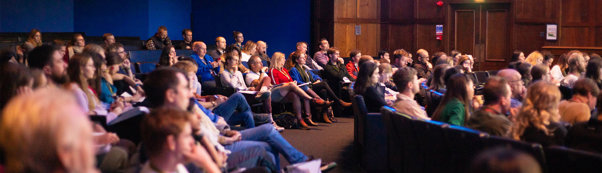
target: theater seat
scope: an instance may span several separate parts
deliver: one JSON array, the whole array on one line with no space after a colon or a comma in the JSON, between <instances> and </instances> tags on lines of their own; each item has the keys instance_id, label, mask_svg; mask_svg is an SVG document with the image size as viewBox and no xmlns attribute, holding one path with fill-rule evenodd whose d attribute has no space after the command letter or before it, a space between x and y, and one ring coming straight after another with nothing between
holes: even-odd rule
<instances>
[{"instance_id":1,"label":"theater seat","mask_svg":"<svg viewBox=\"0 0 602 173\"><path fill-rule=\"evenodd\" d=\"M424 120L414 120L413 123L412 128L415 138L416 145L418 149L416 150L411 150L413 156L412 160L416 161L415 165L423 165L420 167L416 168L418 172L445 172L450 169L450 165L443 160L452 160L454 156L448 154L449 150L453 150L455 148L449 148L446 142L444 133L444 129L450 125L440 122L436 121ZM431 166L436 165L438 166Z\"/></svg>"},{"instance_id":2,"label":"theater seat","mask_svg":"<svg viewBox=\"0 0 602 173\"><path fill-rule=\"evenodd\" d=\"M387 138L385 129L382 118L381 113L368 113L363 97L360 95L356 95L353 100L353 109L355 129L354 128L355 145L361 157L361 163L365 170L369 172L380 171L386 170L387 166L386 158L387 152Z\"/></svg>"},{"instance_id":3,"label":"theater seat","mask_svg":"<svg viewBox=\"0 0 602 173\"><path fill-rule=\"evenodd\" d=\"M412 131L412 121L414 121L410 116L402 114L396 112L396 110L388 106L383 106L381 109L381 113L383 117L383 122L387 131L387 155L388 171L397 173L408 172L417 172L418 165L413 162L414 157L410 151L414 151L417 150L417 145L415 141L415 135Z\"/></svg>"},{"instance_id":4,"label":"theater seat","mask_svg":"<svg viewBox=\"0 0 602 173\"><path fill-rule=\"evenodd\" d=\"M474 130L459 126L451 125L449 127L444 129L444 133L446 141L447 142L443 143L449 147L448 153L452 159L445 161L441 161L450 165L450 169L445 172L455 172L460 173L467 172L470 162L473 158L483 150L484 146L484 141L488 136L487 134Z\"/></svg>"},{"instance_id":5,"label":"theater seat","mask_svg":"<svg viewBox=\"0 0 602 173\"><path fill-rule=\"evenodd\" d=\"M571 149L563 147L553 146L551 147L545 148L545 152L547 167L549 173L556 173L577 172L582 173L597 172L601 172L602 168L602 155L585 151Z\"/></svg>"}]
</instances>

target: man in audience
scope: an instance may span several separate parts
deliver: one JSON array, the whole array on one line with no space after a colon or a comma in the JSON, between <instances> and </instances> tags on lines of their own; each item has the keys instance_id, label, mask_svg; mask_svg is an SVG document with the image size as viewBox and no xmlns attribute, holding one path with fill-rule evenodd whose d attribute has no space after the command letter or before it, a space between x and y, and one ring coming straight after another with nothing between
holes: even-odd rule
<instances>
[{"instance_id":1,"label":"man in audience","mask_svg":"<svg viewBox=\"0 0 602 173\"><path fill-rule=\"evenodd\" d=\"M182 32L183 42L179 43L177 49L183 49L188 50L192 49L192 43L193 45L192 36L192 31L189 29L184 29Z\"/></svg>"},{"instance_id":2,"label":"man in audience","mask_svg":"<svg viewBox=\"0 0 602 173\"><path fill-rule=\"evenodd\" d=\"M358 50L353 50L352 52L351 50L349 57L350 57L350 61L346 64L346 69L350 76L354 78L355 79L357 79L357 75L359 71L359 65L358 63L361 56L362 58L362 55L360 51Z\"/></svg>"},{"instance_id":3,"label":"man in audience","mask_svg":"<svg viewBox=\"0 0 602 173\"><path fill-rule=\"evenodd\" d=\"M341 98L341 91L344 90L342 82L349 83L356 80L347 72L344 64L340 59L340 53L338 49L334 48L330 48L327 52L329 59L328 64L324 67L323 78L333 90L337 97Z\"/></svg>"},{"instance_id":4,"label":"man in audience","mask_svg":"<svg viewBox=\"0 0 602 173\"><path fill-rule=\"evenodd\" d=\"M595 108L597 101L597 96L600 91L596 83L592 80L588 78L581 78L575 82L573 89L573 94L571 100L564 100L560 102L558 107L560 116L562 121L572 124L588 121L591 117L591 111Z\"/></svg>"},{"instance_id":5,"label":"man in audience","mask_svg":"<svg viewBox=\"0 0 602 173\"><path fill-rule=\"evenodd\" d=\"M126 75L133 79L135 79L135 77L131 69L131 63L129 57L128 59L128 54L125 50L123 44L119 43L113 43L115 44L111 44L107 49L109 53L114 53L118 54L123 61L122 65L120 67L119 73Z\"/></svg>"},{"instance_id":6,"label":"man in audience","mask_svg":"<svg viewBox=\"0 0 602 173\"><path fill-rule=\"evenodd\" d=\"M302 53L307 55L306 66L313 70L321 70L324 68L318 64L314 59L307 54L307 43L305 42L297 42L296 48L296 52Z\"/></svg>"},{"instance_id":7,"label":"man in audience","mask_svg":"<svg viewBox=\"0 0 602 173\"><path fill-rule=\"evenodd\" d=\"M189 121L188 114L185 110L180 110L176 107L164 107L153 110L143 121L141 127L141 133L146 154L149 156L149 159L144 165L141 171L143 173L175 172L180 173L188 172L183 164L190 162L208 172L216 173L220 171L218 167L213 161L207 150L200 145L195 143L192 133L191 123Z\"/></svg>"},{"instance_id":8,"label":"man in audience","mask_svg":"<svg viewBox=\"0 0 602 173\"><path fill-rule=\"evenodd\" d=\"M104 35L103 33L102 39L103 37L103 42L102 47L106 49L107 48L111 45L115 43L115 38L113 34L109 33L105 33Z\"/></svg>"},{"instance_id":9,"label":"man in audience","mask_svg":"<svg viewBox=\"0 0 602 173\"><path fill-rule=\"evenodd\" d=\"M319 46L320 50L315 53L313 57L318 64L323 67L328 63L329 59L327 53L327 52L330 48L328 40L326 38L322 38L320 41L320 45Z\"/></svg>"},{"instance_id":10,"label":"man in audience","mask_svg":"<svg viewBox=\"0 0 602 173\"><path fill-rule=\"evenodd\" d=\"M602 111L598 111L597 115L587 122L575 123L569 131L566 138L566 142L567 146L573 148L581 150L585 150L600 153L602 153L602 133L600 133L600 129L602 129ZM597 110L602 110L602 104L597 104ZM597 98L598 100L602 100L602 94L599 94Z\"/></svg>"},{"instance_id":11,"label":"man in audience","mask_svg":"<svg viewBox=\"0 0 602 173\"><path fill-rule=\"evenodd\" d=\"M256 53L260 58L263 64L265 62L269 67L270 58L267 54L267 46L266 42L259 40L261 41L257 41L257 45L256 49L257 49Z\"/></svg>"},{"instance_id":12,"label":"man in audience","mask_svg":"<svg viewBox=\"0 0 602 173\"><path fill-rule=\"evenodd\" d=\"M67 64L63 59L60 52L56 47L48 45L44 45L37 47L30 52L28 60L29 67L33 69L40 69L44 74L48 80L48 85L62 85L68 81L67 70Z\"/></svg>"},{"instance_id":13,"label":"man in audience","mask_svg":"<svg viewBox=\"0 0 602 173\"><path fill-rule=\"evenodd\" d=\"M411 63L410 54L406 51L402 49L398 49L394 51L393 56L392 63L391 65L395 68L400 68L405 67L409 64L407 63Z\"/></svg>"},{"instance_id":14,"label":"man in audience","mask_svg":"<svg viewBox=\"0 0 602 173\"><path fill-rule=\"evenodd\" d=\"M431 63L429 61L429 54L426 50L422 49L419 49L417 52L417 61L416 61L412 64L415 69L417 70L418 76L420 78L426 78L430 77L432 69L433 68Z\"/></svg>"},{"instance_id":15,"label":"man in audience","mask_svg":"<svg viewBox=\"0 0 602 173\"><path fill-rule=\"evenodd\" d=\"M502 77L493 76L487 80L483 90L484 105L478 110L474 112L466 122L466 127L489 133L489 134L499 136L505 136L512 126L512 122L507 117L510 110L511 90L507 82Z\"/></svg>"},{"instance_id":16,"label":"man in audience","mask_svg":"<svg viewBox=\"0 0 602 173\"><path fill-rule=\"evenodd\" d=\"M226 46L227 46L225 38L220 36L221 37L217 37L215 41L216 41L216 48L210 51L209 54L210 56L216 60L220 59L221 55L224 53L225 53Z\"/></svg>"},{"instance_id":17,"label":"man in audience","mask_svg":"<svg viewBox=\"0 0 602 173\"><path fill-rule=\"evenodd\" d=\"M80 33L75 33L72 38L70 47L68 45L67 51L69 58L78 53L82 53L85 46L86 45L85 40L82 34Z\"/></svg>"},{"instance_id":18,"label":"man in audience","mask_svg":"<svg viewBox=\"0 0 602 173\"><path fill-rule=\"evenodd\" d=\"M393 75L393 80L399 91L400 91L395 102L393 106L397 111L405 114L411 116L422 119L430 119L422 106L421 106L414 100L414 96L420 91L419 81L417 77L417 73L416 70L410 67L404 67L397 70Z\"/></svg>"},{"instance_id":19,"label":"man in audience","mask_svg":"<svg viewBox=\"0 0 602 173\"><path fill-rule=\"evenodd\" d=\"M152 37L147 40L146 44L146 48L149 50L160 50L164 48L165 46L172 45L172 43L169 37L168 36L168 32L166 27L164 26L160 26L158 29L157 33Z\"/></svg>"},{"instance_id":20,"label":"man in audience","mask_svg":"<svg viewBox=\"0 0 602 173\"><path fill-rule=\"evenodd\" d=\"M390 65L391 61L390 58L390 54L386 51L384 50L382 50L378 52L378 57L380 61L380 63L389 63Z\"/></svg>"},{"instance_id":21,"label":"man in audience","mask_svg":"<svg viewBox=\"0 0 602 173\"><path fill-rule=\"evenodd\" d=\"M94 154L95 147L93 138L92 125L89 121L87 116L79 107L71 93L54 87L50 87L34 91L33 93L21 95L15 98L7 105L3 111L0 123L0 146L3 150L6 157L6 168L2 171L11 172L76 172L87 173L98 172L95 167Z\"/></svg>"},{"instance_id":22,"label":"man in audience","mask_svg":"<svg viewBox=\"0 0 602 173\"><path fill-rule=\"evenodd\" d=\"M261 146L273 154L273 162L278 168L279 164L279 153L282 153L289 163L293 164L301 162L307 161L308 157L293 147L275 130L273 125L267 124L241 131L229 130L227 125L223 119L212 112L197 104L191 104L191 94L185 73L172 68L160 68L150 73L147 78L143 86L147 95L148 102L151 107L172 106L176 107L182 110L189 110L193 111L192 113L206 116L205 120L212 121L208 123L200 123L204 128L213 129L219 132L205 132L205 134L232 152L232 154L241 152L246 153L237 158L229 157L228 162L240 160L254 153L248 153L247 147ZM245 97L238 93L243 99ZM232 109L231 105L226 107Z\"/></svg>"},{"instance_id":23,"label":"man in audience","mask_svg":"<svg viewBox=\"0 0 602 173\"><path fill-rule=\"evenodd\" d=\"M244 49L243 48L244 37L242 32L237 31L233 31L233 37L235 41L235 43L233 45L241 49L240 50Z\"/></svg>"},{"instance_id":24,"label":"man in audience","mask_svg":"<svg viewBox=\"0 0 602 173\"><path fill-rule=\"evenodd\" d=\"M217 86L214 76L219 72L219 66L218 62L214 61L212 57L206 54L206 45L203 41L198 41L193 43L193 51L196 53L190 56L195 60L198 65L198 69L197 74L202 85L202 89L206 91L214 91Z\"/></svg>"},{"instance_id":25,"label":"man in audience","mask_svg":"<svg viewBox=\"0 0 602 173\"><path fill-rule=\"evenodd\" d=\"M499 71L498 70L497 76L499 76L503 78L507 81L511 88L512 97L511 100L511 107L514 108L518 108L522 106L522 103L521 103L523 99L526 94L526 89L524 85L524 83L521 76L519 72L513 69L503 69Z\"/></svg>"}]
</instances>

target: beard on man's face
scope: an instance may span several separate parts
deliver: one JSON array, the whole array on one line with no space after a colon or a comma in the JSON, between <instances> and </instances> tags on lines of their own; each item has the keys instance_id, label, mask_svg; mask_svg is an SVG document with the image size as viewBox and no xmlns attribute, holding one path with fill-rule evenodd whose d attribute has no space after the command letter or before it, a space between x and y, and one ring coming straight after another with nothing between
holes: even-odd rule
<instances>
[{"instance_id":1,"label":"beard on man's face","mask_svg":"<svg viewBox=\"0 0 602 173\"><path fill-rule=\"evenodd\" d=\"M52 74L50 77L50 78L54 83L59 85L66 84L68 81L69 83L69 79L68 75L64 74L58 75L56 74Z\"/></svg>"}]
</instances>

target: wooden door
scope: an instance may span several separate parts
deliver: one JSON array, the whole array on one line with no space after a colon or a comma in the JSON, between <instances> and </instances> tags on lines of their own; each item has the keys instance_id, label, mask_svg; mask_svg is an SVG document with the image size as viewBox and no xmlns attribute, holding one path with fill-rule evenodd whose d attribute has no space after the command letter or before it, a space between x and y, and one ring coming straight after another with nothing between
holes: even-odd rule
<instances>
[{"instance_id":1,"label":"wooden door","mask_svg":"<svg viewBox=\"0 0 602 173\"><path fill-rule=\"evenodd\" d=\"M450 49L454 49L466 54L473 55L475 61L473 70L478 71L504 68L507 64L509 58L511 54L510 44L511 40L510 4L495 4L451 4L450 17L447 22L450 26L451 36L449 44Z\"/></svg>"}]
</instances>

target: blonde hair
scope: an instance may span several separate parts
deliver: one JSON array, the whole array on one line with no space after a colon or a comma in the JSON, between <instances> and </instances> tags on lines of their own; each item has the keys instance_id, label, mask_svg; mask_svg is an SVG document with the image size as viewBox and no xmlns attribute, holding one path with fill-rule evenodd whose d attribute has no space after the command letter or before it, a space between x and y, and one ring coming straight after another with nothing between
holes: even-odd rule
<instances>
[{"instance_id":1,"label":"blonde hair","mask_svg":"<svg viewBox=\"0 0 602 173\"><path fill-rule=\"evenodd\" d=\"M6 172L50 172L64 169L64 172L90 172L94 170L95 157L94 156L94 146L92 136L92 128L84 112L80 109L71 93L57 88L52 87L40 89L31 94L18 96L9 103L3 111L3 115L0 127L0 145L4 149L6 157ZM67 157L63 156L71 155Z\"/></svg>"},{"instance_id":2,"label":"blonde hair","mask_svg":"<svg viewBox=\"0 0 602 173\"><path fill-rule=\"evenodd\" d=\"M554 85L544 81L538 81L531 85L528 89L527 95L522 107L514 121L513 125L510 131L510 136L519 141L527 127L532 126L542 131L547 135L552 135L552 131L546 127L552 122L558 122L560 118L558 111L558 106L561 96L559 89Z\"/></svg>"},{"instance_id":3,"label":"blonde hair","mask_svg":"<svg viewBox=\"0 0 602 173\"><path fill-rule=\"evenodd\" d=\"M173 65L176 68L186 71L188 73L192 72L197 74L198 68L193 62L189 61L178 61L177 63Z\"/></svg>"},{"instance_id":4,"label":"blonde hair","mask_svg":"<svg viewBox=\"0 0 602 173\"><path fill-rule=\"evenodd\" d=\"M283 65L280 65L281 62L285 61L285 55L283 53L279 52L275 52L272 57L271 60L270 64L270 68L279 69L283 68Z\"/></svg>"},{"instance_id":5,"label":"blonde hair","mask_svg":"<svg viewBox=\"0 0 602 173\"><path fill-rule=\"evenodd\" d=\"M529 54L525 60L525 61L533 66L537 65L539 61L540 62L543 62L543 55L538 51L533 51L533 52Z\"/></svg>"},{"instance_id":6,"label":"blonde hair","mask_svg":"<svg viewBox=\"0 0 602 173\"><path fill-rule=\"evenodd\" d=\"M392 68L390 64L388 63L381 63L378 68L379 68L380 75L381 74L388 73L392 73Z\"/></svg>"}]
</instances>

